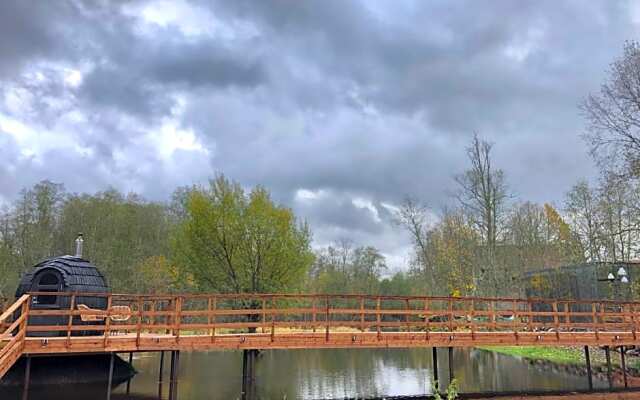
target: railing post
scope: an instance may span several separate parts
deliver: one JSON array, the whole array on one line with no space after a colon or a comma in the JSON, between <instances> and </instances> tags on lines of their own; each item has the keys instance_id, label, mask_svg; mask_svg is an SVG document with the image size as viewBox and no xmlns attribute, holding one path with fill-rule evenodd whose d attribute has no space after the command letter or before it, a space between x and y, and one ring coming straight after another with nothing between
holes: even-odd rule
<instances>
[{"instance_id":1,"label":"railing post","mask_svg":"<svg viewBox=\"0 0 640 400\"><path fill-rule=\"evenodd\" d=\"M363 295L360 300L360 328L361 332L364 332L364 305L365 299Z\"/></svg>"},{"instance_id":2,"label":"railing post","mask_svg":"<svg viewBox=\"0 0 640 400\"><path fill-rule=\"evenodd\" d=\"M24 315L24 318L19 328L19 335L22 335L21 341L22 341L21 347L21 351L24 351L26 344L27 329L28 325L30 305L32 298L30 294L21 307L21 315Z\"/></svg>"},{"instance_id":3,"label":"railing post","mask_svg":"<svg viewBox=\"0 0 640 400\"><path fill-rule=\"evenodd\" d=\"M470 316L471 321L470 322L469 326L471 333L472 340L475 340L475 299L472 299L470 305L471 305Z\"/></svg>"},{"instance_id":4,"label":"railing post","mask_svg":"<svg viewBox=\"0 0 640 400\"><path fill-rule=\"evenodd\" d=\"M554 317L554 323L556 330L556 337L559 342L560 338L560 332L558 310L558 302L554 300L552 307L553 307Z\"/></svg>"},{"instance_id":5,"label":"railing post","mask_svg":"<svg viewBox=\"0 0 640 400\"><path fill-rule=\"evenodd\" d=\"M381 313L380 315L381 307L381 298L377 297L376 311L377 331L377 337L379 341L381 338Z\"/></svg>"},{"instance_id":6,"label":"railing post","mask_svg":"<svg viewBox=\"0 0 640 400\"><path fill-rule=\"evenodd\" d=\"M139 348L140 344L140 339L142 327L144 304L142 297L138 297L137 305L138 309L137 331L136 332L136 347Z\"/></svg>"},{"instance_id":7,"label":"railing post","mask_svg":"<svg viewBox=\"0 0 640 400\"><path fill-rule=\"evenodd\" d=\"M177 296L176 299L175 303L175 307L174 332L174 336L176 336L176 343L179 343L180 336L181 330L180 325L181 327L181 322L182 300L182 296Z\"/></svg>"},{"instance_id":8,"label":"railing post","mask_svg":"<svg viewBox=\"0 0 640 400\"><path fill-rule=\"evenodd\" d=\"M628 389L628 383L626 367L625 353L626 349L625 346L620 346L619 349L620 353L621 367L623 373L623 377L624 387Z\"/></svg>"},{"instance_id":9,"label":"railing post","mask_svg":"<svg viewBox=\"0 0 640 400\"><path fill-rule=\"evenodd\" d=\"M263 335L265 333L266 317L266 302L265 298L262 298L262 313L261 329Z\"/></svg>"},{"instance_id":10,"label":"railing post","mask_svg":"<svg viewBox=\"0 0 640 400\"><path fill-rule=\"evenodd\" d=\"M488 328L492 331L496 331L496 324L495 305L495 300L491 300L489 301L490 321L490 328Z\"/></svg>"},{"instance_id":11,"label":"railing post","mask_svg":"<svg viewBox=\"0 0 640 400\"><path fill-rule=\"evenodd\" d=\"M108 344L108 338L110 334L111 313L112 303L113 299L111 294L110 293L107 297L107 309L105 321L104 342L104 348L107 348Z\"/></svg>"},{"instance_id":12,"label":"railing post","mask_svg":"<svg viewBox=\"0 0 640 400\"><path fill-rule=\"evenodd\" d=\"M69 314L67 328L67 338L66 347L69 348L71 344L71 334L73 319L73 313L75 308L76 296L74 293L71 297L70 301Z\"/></svg>"},{"instance_id":13,"label":"railing post","mask_svg":"<svg viewBox=\"0 0 640 400\"><path fill-rule=\"evenodd\" d=\"M312 302L312 321L313 325L312 329L313 333L316 333L317 317L317 307L316 309L317 303L317 298L315 297L313 297Z\"/></svg>"},{"instance_id":14,"label":"railing post","mask_svg":"<svg viewBox=\"0 0 640 400\"><path fill-rule=\"evenodd\" d=\"M407 332L410 332L410 313L409 315L410 307L410 302L408 298L405 301L405 312L406 310L405 318L406 328Z\"/></svg>"},{"instance_id":15,"label":"railing post","mask_svg":"<svg viewBox=\"0 0 640 400\"><path fill-rule=\"evenodd\" d=\"M592 308L592 320L595 337L596 341L599 341L599 321L597 313L597 306L595 302L591 302Z\"/></svg>"},{"instance_id":16,"label":"railing post","mask_svg":"<svg viewBox=\"0 0 640 400\"><path fill-rule=\"evenodd\" d=\"M632 332L634 341L638 340L637 339L636 324L635 314L636 310L636 303L632 303L628 306L630 307L631 314Z\"/></svg>"},{"instance_id":17,"label":"railing post","mask_svg":"<svg viewBox=\"0 0 640 400\"><path fill-rule=\"evenodd\" d=\"M528 300L527 303L527 329L529 332L533 332L533 306L532 301Z\"/></svg>"},{"instance_id":18,"label":"railing post","mask_svg":"<svg viewBox=\"0 0 640 400\"><path fill-rule=\"evenodd\" d=\"M518 338L518 305L516 300L515 299L512 303L512 308L513 308L512 312L513 322L512 327L514 332L514 336L517 342Z\"/></svg>"},{"instance_id":19,"label":"railing post","mask_svg":"<svg viewBox=\"0 0 640 400\"><path fill-rule=\"evenodd\" d=\"M209 324L211 327L210 333L211 337L211 342L215 342L216 338L216 326L215 326L217 322L217 297L214 297L209 299L210 307L210 311L208 320Z\"/></svg>"},{"instance_id":20,"label":"railing post","mask_svg":"<svg viewBox=\"0 0 640 400\"><path fill-rule=\"evenodd\" d=\"M329 340L329 336L330 326L329 327L330 321L330 309L329 296L326 296L325 301L326 299L326 311L325 320L326 326L325 339L328 343Z\"/></svg>"},{"instance_id":21,"label":"railing post","mask_svg":"<svg viewBox=\"0 0 640 400\"><path fill-rule=\"evenodd\" d=\"M453 301L451 297L449 297L448 302L449 325L449 332L452 333L454 328L453 319Z\"/></svg>"},{"instance_id":22,"label":"railing post","mask_svg":"<svg viewBox=\"0 0 640 400\"><path fill-rule=\"evenodd\" d=\"M424 316L425 324L424 322L425 332L425 340L428 341L429 339L430 322L429 319L429 299L425 297L424 304Z\"/></svg>"},{"instance_id":23,"label":"railing post","mask_svg":"<svg viewBox=\"0 0 640 400\"><path fill-rule=\"evenodd\" d=\"M276 311L275 313L276 308L275 301L276 299L273 297L271 297L271 341L272 343L275 339L275 325Z\"/></svg>"}]
</instances>

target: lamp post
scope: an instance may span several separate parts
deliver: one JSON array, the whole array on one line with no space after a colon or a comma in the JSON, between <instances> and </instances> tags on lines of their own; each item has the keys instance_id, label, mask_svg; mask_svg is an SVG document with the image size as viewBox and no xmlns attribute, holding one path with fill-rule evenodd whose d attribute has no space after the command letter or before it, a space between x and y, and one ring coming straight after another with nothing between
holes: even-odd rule
<instances>
[{"instance_id":1,"label":"lamp post","mask_svg":"<svg viewBox=\"0 0 640 400\"><path fill-rule=\"evenodd\" d=\"M605 279L598 279L598 281L603 281L611 283L626 284L630 283L629 282L628 274L624 267L620 266L617 270L615 276L613 272L609 272ZM617 292L621 292L618 289ZM618 295L613 297L619 297Z\"/></svg>"}]
</instances>

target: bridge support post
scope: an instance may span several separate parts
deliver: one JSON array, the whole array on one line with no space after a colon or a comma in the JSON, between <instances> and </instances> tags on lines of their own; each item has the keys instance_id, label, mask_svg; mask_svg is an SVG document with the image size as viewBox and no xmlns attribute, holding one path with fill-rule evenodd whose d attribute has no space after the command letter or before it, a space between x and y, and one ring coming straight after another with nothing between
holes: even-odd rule
<instances>
[{"instance_id":1,"label":"bridge support post","mask_svg":"<svg viewBox=\"0 0 640 400\"><path fill-rule=\"evenodd\" d=\"M164 357L164 351L161 351L160 354L159 374L158 379L158 398L162 400L163 382L163 377Z\"/></svg>"},{"instance_id":2,"label":"bridge support post","mask_svg":"<svg viewBox=\"0 0 640 400\"><path fill-rule=\"evenodd\" d=\"M448 347L448 358L449 378L449 383L451 383L454 379L453 360L453 347Z\"/></svg>"},{"instance_id":3,"label":"bridge support post","mask_svg":"<svg viewBox=\"0 0 640 400\"><path fill-rule=\"evenodd\" d=\"M258 350L250 349L248 350L243 350L243 366L242 377L241 400L253 400L256 398L255 377L255 367Z\"/></svg>"},{"instance_id":4,"label":"bridge support post","mask_svg":"<svg viewBox=\"0 0 640 400\"><path fill-rule=\"evenodd\" d=\"M30 383L31 356L26 356L26 362L23 389L22 400L26 400L28 399L28 395Z\"/></svg>"},{"instance_id":5,"label":"bridge support post","mask_svg":"<svg viewBox=\"0 0 640 400\"><path fill-rule=\"evenodd\" d=\"M433 373L434 385L439 382L438 371L438 360L437 355L438 357L437 351L437 347L433 347L432 349L433 369Z\"/></svg>"},{"instance_id":6,"label":"bridge support post","mask_svg":"<svg viewBox=\"0 0 640 400\"><path fill-rule=\"evenodd\" d=\"M130 393L130 389L131 379L128 379L126 385L126 394L129 395ZM129 354L128 363L131 365L129 366L133 366L133 352L129 352Z\"/></svg>"},{"instance_id":7,"label":"bridge support post","mask_svg":"<svg viewBox=\"0 0 640 400\"><path fill-rule=\"evenodd\" d=\"M108 377L107 392L107 400L111 400L111 394L112 388L113 376L115 357L115 353L111 351L110 356L110 360Z\"/></svg>"},{"instance_id":8,"label":"bridge support post","mask_svg":"<svg viewBox=\"0 0 640 400\"><path fill-rule=\"evenodd\" d=\"M612 371L611 360L610 349L609 345L604 347L605 352L607 368L607 376L609 387L609 389L613 389L613 382Z\"/></svg>"},{"instance_id":9,"label":"bridge support post","mask_svg":"<svg viewBox=\"0 0 640 400\"><path fill-rule=\"evenodd\" d=\"M175 350L171 351L170 373L170 377L169 400L177 400L178 396L178 379L179 363L180 351Z\"/></svg>"},{"instance_id":10,"label":"bridge support post","mask_svg":"<svg viewBox=\"0 0 640 400\"><path fill-rule=\"evenodd\" d=\"M584 345L585 359L587 370L588 385L589 391L593 391L593 384L592 371L590 358L589 347Z\"/></svg>"},{"instance_id":11,"label":"bridge support post","mask_svg":"<svg viewBox=\"0 0 640 400\"><path fill-rule=\"evenodd\" d=\"M626 367L625 352L626 350L624 346L619 346L621 361L621 366L623 374L623 379L625 389L626 388L628 388L628 384Z\"/></svg>"}]
</instances>

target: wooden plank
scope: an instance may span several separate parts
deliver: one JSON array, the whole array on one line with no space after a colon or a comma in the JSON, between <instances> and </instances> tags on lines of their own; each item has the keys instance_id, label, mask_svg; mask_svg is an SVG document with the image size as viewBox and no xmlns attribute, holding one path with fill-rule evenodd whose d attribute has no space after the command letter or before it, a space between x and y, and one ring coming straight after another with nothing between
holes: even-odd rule
<instances>
[{"instance_id":1,"label":"wooden plank","mask_svg":"<svg viewBox=\"0 0 640 400\"><path fill-rule=\"evenodd\" d=\"M0 322L4 322L5 321L11 316L20 308L22 307L23 303L29 301L30 297L28 294L24 294L26 295L21 296L18 300L6 309L0 316Z\"/></svg>"}]
</instances>

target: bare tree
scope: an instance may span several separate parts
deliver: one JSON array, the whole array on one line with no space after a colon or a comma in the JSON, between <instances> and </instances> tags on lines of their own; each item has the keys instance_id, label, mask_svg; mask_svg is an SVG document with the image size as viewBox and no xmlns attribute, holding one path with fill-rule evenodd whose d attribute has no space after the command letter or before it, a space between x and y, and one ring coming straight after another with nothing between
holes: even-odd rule
<instances>
[{"instance_id":1,"label":"bare tree","mask_svg":"<svg viewBox=\"0 0 640 400\"><path fill-rule=\"evenodd\" d=\"M590 147L590 152L603 170L614 170L628 176L640 176L640 44L634 40L625 43L623 55L611 65L608 78L602 85L598 94L591 94L583 101L581 108L585 114L588 121L588 127L587 132L584 136Z\"/></svg>"},{"instance_id":2,"label":"bare tree","mask_svg":"<svg viewBox=\"0 0 640 400\"><path fill-rule=\"evenodd\" d=\"M493 168L491 156L492 144L480 139L475 133L471 145L467 149L468 158L471 163L471 168L454 178L460 187L456 197L462 209L466 212L480 233L488 249L494 252L505 216L505 210L506 202L509 196L503 170Z\"/></svg>"},{"instance_id":3,"label":"bare tree","mask_svg":"<svg viewBox=\"0 0 640 400\"><path fill-rule=\"evenodd\" d=\"M602 250L601 245L601 223L599 219L598 200L598 195L596 191L590 187L586 181L579 181L567 194L565 200L565 211L571 225L580 238L586 253L585 255L587 260L593 262L601 261Z\"/></svg>"},{"instance_id":4,"label":"bare tree","mask_svg":"<svg viewBox=\"0 0 640 400\"><path fill-rule=\"evenodd\" d=\"M429 269L434 265L428 261L430 255L428 243L429 239L429 226L430 220L428 208L414 199L407 197L404 201L397 216L397 222L406 229L409 233L413 242L415 254L414 264L418 267L420 273L427 276L432 287L435 287L435 271Z\"/></svg>"}]
</instances>

